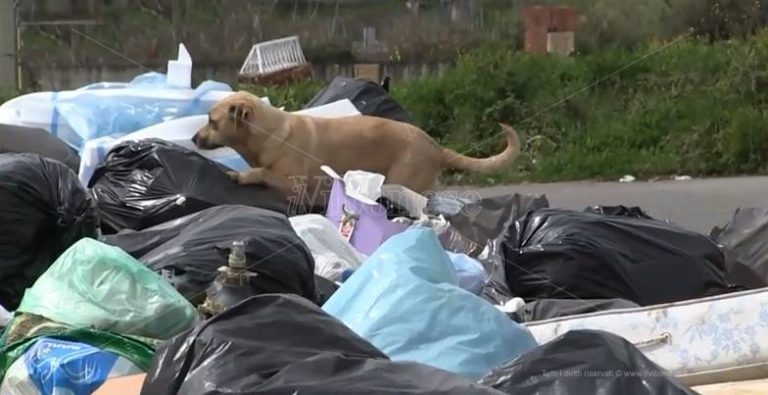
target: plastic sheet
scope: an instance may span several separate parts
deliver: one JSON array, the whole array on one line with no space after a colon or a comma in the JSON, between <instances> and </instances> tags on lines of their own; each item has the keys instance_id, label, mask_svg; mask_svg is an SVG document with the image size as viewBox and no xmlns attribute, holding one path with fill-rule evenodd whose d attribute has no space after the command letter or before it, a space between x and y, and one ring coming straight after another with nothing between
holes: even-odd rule
<instances>
[{"instance_id":1,"label":"plastic sheet","mask_svg":"<svg viewBox=\"0 0 768 395\"><path fill-rule=\"evenodd\" d=\"M181 117L206 114L211 106L232 93L231 89L228 85L212 81L205 81L195 89L181 89L168 86L165 75L156 73L147 73L136 77L129 84L106 85L100 86L94 85L90 88L59 92L40 92L24 95L9 101L0 106L0 122L45 129L54 136L60 138L79 151L88 140L106 136L119 137L148 126Z\"/></svg>"},{"instance_id":2,"label":"plastic sheet","mask_svg":"<svg viewBox=\"0 0 768 395\"><path fill-rule=\"evenodd\" d=\"M760 208L738 208L729 222L722 228L714 228L711 235L715 241L724 247L726 260L727 277L730 282L753 289L763 288L768 286L768 239L768 209Z\"/></svg>"},{"instance_id":3,"label":"plastic sheet","mask_svg":"<svg viewBox=\"0 0 768 395\"><path fill-rule=\"evenodd\" d=\"M250 393L291 394L295 393L352 394L413 394L434 393L463 395L468 394L502 394L492 389L481 386L443 371L414 363L398 363L389 361L385 355L342 324L309 302L293 295L261 295L249 299L199 325L193 330L166 343L158 349L141 391L142 395L210 395L226 393Z\"/></svg>"},{"instance_id":4,"label":"plastic sheet","mask_svg":"<svg viewBox=\"0 0 768 395\"><path fill-rule=\"evenodd\" d=\"M497 365L536 346L536 342L527 330L508 318L505 314L478 297L458 287L456 272L433 230L417 226L389 239L343 284L322 308L396 361L416 361L473 379L479 378Z\"/></svg>"},{"instance_id":5,"label":"plastic sheet","mask_svg":"<svg viewBox=\"0 0 768 395\"><path fill-rule=\"evenodd\" d=\"M311 300L315 300L314 263L310 251L294 231L285 215L253 207L225 205L214 207L178 220L139 232L130 231L104 237L106 243L120 247L156 272L166 271L173 286L189 300L196 304L201 303L205 296L205 291L218 273L218 268L227 264L227 257L232 241L244 240L249 270L257 273L250 285L254 294L273 293L293 293Z\"/></svg>"},{"instance_id":6,"label":"plastic sheet","mask_svg":"<svg viewBox=\"0 0 768 395\"><path fill-rule=\"evenodd\" d=\"M18 312L34 314L75 327L89 327L124 334L143 336L159 339L167 339L193 326L197 317L197 311L162 278L149 270L122 250L85 237L65 251L25 294L19 307Z\"/></svg>"},{"instance_id":7,"label":"plastic sheet","mask_svg":"<svg viewBox=\"0 0 768 395\"><path fill-rule=\"evenodd\" d=\"M2 260L0 267L0 305L11 311L17 308L25 288L29 287L65 250L82 237L95 237L97 233L97 219L91 198L78 181L74 172L62 163L33 154L8 154L0 154L0 256Z\"/></svg>"},{"instance_id":8,"label":"plastic sheet","mask_svg":"<svg viewBox=\"0 0 768 395\"><path fill-rule=\"evenodd\" d=\"M305 105L304 109L315 107L340 100L348 98L363 115L375 116L408 123L413 123L412 116L406 111L389 95L388 91L377 84L373 82L361 79L354 79L343 77L336 77L326 88L321 91Z\"/></svg>"},{"instance_id":9,"label":"plastic sheet","mask_svg":"<svg viewBox=\"0 0 768 395\"><path fill-rule=\"evenodd\" d=\"M96 171L90 183L101 217L102 230L106 235L125 229L140 230L218 205L239 204L264 208L286 213L288 209L288 200L279 193L264 186L249 185L239 186L226 175L226 168L194 152L157 138L123 143L115 147Z\"/></svg>"},{"instance_id":10,"label":"plastic sheet","mask_svg":"<svg viewBox=\"0 0 768 395\"><path fill-rule=\"evenodd\" d=\"M625 299L643 306L693 299L728 292L723 256L717 245L705 236L659 221L553 209L543 209L526 215L510 228L504 246L506 279L513 294L529 301L540 299Z\"/></svg>"},{"instance_id":11,"label":"plastic sheet","mask_svg":"<svg viewBox=\"0 0 768 395\"><path fill-rule=\"evenodd\" d=\"M626 340L618 336L607 332L587 330L573 330L499 367L482 379L479 383L493 387L511 395L564 395L583 394L606 395L622 394L643 395L696 395L696 393L681 383L671 374L644 356L642 352Z\"/></svg>"},{"instance_id":12,"label":"plastic sheet","mask_svg":"<svg viewBox=\"0 0 768 395\"><path fill-rule=\"evenodd\" d=\"M333 281L341 281L342 273L347 270L356 270L366 257L357 251L349 242L343 239L331 221L321 215L313 214L294 216L289 219L294 230L309 248L314 259L316 274Z\"/></svg>"},{"instance_id":13,"label":"plastic sheet","mask_svg":"<svg viewBox=\"0 0 768 395\"><path fill-rule=\"evenodd\" d=\"M0 395L27 395L52 394L89 395L105 382L107 378L142 373L141 369L128 360L120 356L83 343L46 338L42 338L36 341L5 373L0 391Z\"/></svg>"}]
</instances>

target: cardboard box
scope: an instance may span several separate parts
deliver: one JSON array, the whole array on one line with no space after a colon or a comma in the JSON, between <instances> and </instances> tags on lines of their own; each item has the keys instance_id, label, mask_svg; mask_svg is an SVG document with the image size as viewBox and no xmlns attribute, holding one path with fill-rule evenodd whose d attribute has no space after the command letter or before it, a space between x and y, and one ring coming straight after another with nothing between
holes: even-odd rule
<instances>
[{"instance_id":1,"label":"cardboard box","mask_svg":"<svg viewBox=\"0 0 768 395\"><path fill-rule=\"evenodd\" d=\"M139 395L145 378L147 374L142 374L132 375L109 379L100 387L94 392L94 395Z\"/></svg>"},{"instance_id":2,"label":"cardboard box","mask_svg":"<svg viewBox=\"0 0 768 395\"><path fill-rule=\"evenodd\" d=\"M547 33L546 52L549 53L562 56L570 56L575 50L575 37L574 32L551 32Z\"/></svg>"},{"instance_id":3,"label":"cardboard box","mask_svg":"<svg viewBox=\"0 0 768 395\"><path fill-rule=\"evenodd\" d=\"M354 78L366 79L378 83L380 75L380 68L379 64L354 64Z\"/></svg>"}]
</instances>

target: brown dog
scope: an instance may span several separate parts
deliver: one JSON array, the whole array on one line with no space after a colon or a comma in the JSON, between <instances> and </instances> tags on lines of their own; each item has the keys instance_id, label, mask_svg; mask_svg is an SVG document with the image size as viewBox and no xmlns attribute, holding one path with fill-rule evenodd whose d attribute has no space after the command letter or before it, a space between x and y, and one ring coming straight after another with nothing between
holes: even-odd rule
<instances>
[{"instance_id":1,"label":"brown dog","mask_svg":"<svg viewBox=\"0 0 768 395\"><path fill-rule=\"evenodd\" d=\"M313 196L328 183L315 183L314 187L308 184L325 176L320 167L325 164L342 175L349 170L362 170L385 175L387 183L402 185L422 194L436 184L441 170L448 168L466 170L478 173L489 173L503 169L519 154L519 136L510 126L501 124L507 135L507 147L502 153L485 159L471 158L442 147L418 127L409 124L371 116L357 116L329 119L297 115L270 106L248 92L237 92L214 105L209 112L209 122L197 132L193 139L197 147L206 150L228 145L241 155L253 169L240 173L230 173L232 178L242 184L266 184L290 196L298 191L304 191Z\"/></svg>"}]
</instances>

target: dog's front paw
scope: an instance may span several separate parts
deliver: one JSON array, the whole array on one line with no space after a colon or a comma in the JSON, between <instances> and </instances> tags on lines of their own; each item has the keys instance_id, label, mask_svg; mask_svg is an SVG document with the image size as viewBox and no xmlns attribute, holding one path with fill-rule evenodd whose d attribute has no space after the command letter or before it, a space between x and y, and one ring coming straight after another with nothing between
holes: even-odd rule
<instances>
[{"instance_id":1,"label":"dog's front paw","mask_svg":"<svg viewBox=\"0 0 768 395\"><path fill-rule=\"evenodd\" d=\"M238 172L232 171L228 171L227 174L230 179L236 183L239 183L240 179L240 175Z\"/></svg>"}]
</instances>

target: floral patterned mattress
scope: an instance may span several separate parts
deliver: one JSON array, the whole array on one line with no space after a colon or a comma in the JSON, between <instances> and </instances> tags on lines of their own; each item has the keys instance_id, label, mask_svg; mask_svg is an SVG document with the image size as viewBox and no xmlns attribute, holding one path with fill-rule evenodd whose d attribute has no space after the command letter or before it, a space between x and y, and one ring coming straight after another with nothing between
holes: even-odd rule
<instances>
[{"instance_id":1,"label":"floral patterned mattress","mask_svg":"<svg viewBox=\"0 0 768 395\"><path fill-rule=\"evenodd\" d=\"M595 329L615 333L635 344L644 354L688 385L700 385L731 381L768 378L768 288L759 289L688 301L638 308L614 310L527 323L526 325L539 343L544 343L574 329Z\"/></svg>"}]
</instances>

